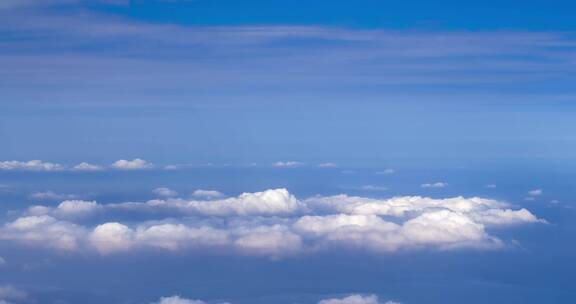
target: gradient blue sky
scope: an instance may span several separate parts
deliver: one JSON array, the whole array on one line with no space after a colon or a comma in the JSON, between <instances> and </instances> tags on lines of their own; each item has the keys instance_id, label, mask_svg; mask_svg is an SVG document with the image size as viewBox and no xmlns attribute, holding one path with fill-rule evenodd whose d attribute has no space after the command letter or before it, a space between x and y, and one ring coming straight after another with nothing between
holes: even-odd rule
<instances>
[{"instance_id":1,"label":"gradient blue sky","mask_svg":"<svg viewBox=\"0 0 576 304\"><path fill-rule=\"evenodd\" d=\"M209 303L319 303L323 304L432 303L572 303L576 297L569 283L574 281L574 209L576 154L576 4L572 1L246 1L0 0L0 212L0 303L123 303L200 304L186 299L201 299ZM388 211L364 218L371 230L359 228L361 237L347 231L320 236L294 224L308 215L319 221L354 216L349 198L364 202L374 198L382 206L397 204L388 198L416 197L407 216ZM202 235L226 234L229 242L216 248L194 239L175 240L178 250L148 250L172 241L169 236L137 234L159 223L205 229ZM389 232L389 225L404 225L415 219L428 220L434 235L425 237L409 229ZM106 245L95 234L104 223L121 223L120 230L105 231ZM440 199L454 198L477 207L463 211ZM153 207L152 199L162 199L167 209ZM437 211L449 214L441 221L432 221ZM283 248L270 248L280 234ZM65 200L78 200L77 205L58 205ZM319 199L333 200L335 205L323 206ZM485 206L471 197L491 200ZM192 207L175 206L193 200ZM432 208L427 198L439 199ZM204 211L206 204L220 211Z\"/></svg>"}]
</instances>

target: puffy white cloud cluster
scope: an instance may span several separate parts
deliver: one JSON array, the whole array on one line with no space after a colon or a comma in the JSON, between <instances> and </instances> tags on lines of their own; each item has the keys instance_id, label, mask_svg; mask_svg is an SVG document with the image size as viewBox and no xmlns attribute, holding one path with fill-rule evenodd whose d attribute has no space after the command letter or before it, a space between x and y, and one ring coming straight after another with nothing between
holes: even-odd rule
<instances>
[{"instance_id":1,"label":"puffy white cloud cluster","mask_svg":"<svg viewBox=\"0 0 576 304\"><path fill-rule=\"evenodd\" d=\"M65 200L55 207L49 207L41 205L37 205L29 207L27 211L28 215L38 216L43 215L49 215L61 219L79 219L91 216L100 212L103 211L104 207L96 202L95 201L73 200Z\"/></svg>"},{"instance_id":2,"label":"puffy white cloud cluster","mask_svg":"<svg viewBox=\"0 0 576 304\"><path fill-rule=\"evenodd\" d=\"M180 199L152 200L147 202L139 203L130 202L110 205L110 208L134 210L139 210L152 211L156 209L173 210L189 215L194 214L213 216L233 216L256 215L282 215L293 214L303 209L305 206L285 189L275 189L252 193L243 193L236 197L220 199L213 199L222 196L221 192L209 190L197 190L192 194L197 197L203 197L208 200L186 200Z\"/></svg>"},{"instance_id":3,"label":"puffy white cloud cluster","mask_svg":"<svg viewBox=\"0 0 576 304\"><path fill-rule=\"evenodd\" d=\"M400 304L399 302L391 301L381 302L376 295L370 295L366 296L358 295L351 295L346 297L340 298L333 298L321 300L318 304Z\"/></svg>"},{"instance_id":4,"label":"puffy white cloud cluster","mask_svg":"<svg viewBox=\"0 0 576 304\"><path fill-rule=\"evenodd\" d=\"M39 171L82 171L86 172L95 171L101 171L107 168L104 166L83 162L73 166L67 166L56 163L49 162L45 162L41 160L20 161L16 161L0 161L0 170L16 170ZM151 163L139 158L136 158L132 160L121 159L111 164L110 168L121 170L129 170L150 169L155 166Z\"/></svg>"},{"instance_id":5,"label":"puffy white cloud cluster","mask_svg":"<svg viewBox=\"0 0 576 304\"><path fill-rule=\"evenodd\" d=\"M136 158L132 160L126 160L122 159L115 162L112 165L113 168L121 170L134 170L145 169L149 169L153 167L153 164L150 163L144 160L139 158Z\"/></svg>"},{"instance_id":6,"label":"puffy white cloud cluster","mask_svg":"<svg viewBox=\"0 0 576 304\"><path fill-rule=\"evenodd\" d=\"M79 164L74 166L72 169L72 170L77 171L99 171L105 169L101 166L92 164L85 162L83 162Z\"/></svg>"},{"instance_id":7,"label":"puffy white cloud cluster","mask_svg":"<svg viewBox=\"0 0 576 304\"><path fill-rule=\"evenodd\" d=\"M62 165L56 163L44 162L40 160L31 160L29 161L4 161L0 162L0 170L19 170L42 171L57 171L65 169Z\"/></svg>"},{"instance_id":8,"label":"puffy white cloud cluster","mask_svg":"<svg viewBox=\"0 0 576 304\"><path fill-rule=\"evenodd\" d=\"M0 239L16 241L63 250L96 250L103 254L149 249L174 251L197 250L208 252L212 250L242 254L279 257L332 249L365 250L376 252L387 252L428 248L443 250L462 248L494 249L505 246L505 242L490 233L492 227L544 222L526 209L514 209L506 203L490 199L457 197L444 199L436 199L417 196L395 197L384 200L344 195L328 196L317 196L301 200L296 198L285 189L273 189L260 192L241 194L236 197L218 199L194 200L173 199L101 205L95 202L75 200L64 201L55 207L37 206L30 207L23 216L7 223L0 230ZM80 219L97 214L105 215L112 209L156 215L168 210L174 216L163 220L150 220L138 223L124 223L109 221L90 227L77 224Z\"/></svg>"},{"instance_id":9,"label":"puffy white cloud cluster","mask_svg":"<svg viewBox=\"0 0 576 304\"><path fill-rule=\"evenodd\" d=\"M332 298L320 300L317 304L400 304L399 302L391 301L381 302L376 295L366 295L366 296L354 294L341 298ZM178 296L172 296L168 297L161 297L159 301L150 304L205 304L206 302L201 300L197 300L189 299ZM219 303L222 304L230 304L228 303Z\"/></svg>"}]
</instances>

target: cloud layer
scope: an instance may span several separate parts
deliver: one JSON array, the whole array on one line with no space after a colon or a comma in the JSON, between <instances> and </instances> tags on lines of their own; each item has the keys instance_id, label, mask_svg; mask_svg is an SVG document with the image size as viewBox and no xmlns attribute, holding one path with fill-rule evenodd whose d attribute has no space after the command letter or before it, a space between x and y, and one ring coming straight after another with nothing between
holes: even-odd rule
<instances>
[{"instance_id":1,"label":"cloud layer","mask_svg":"<svg viewBox=\"0 0 576 304\"><path fill-rule=\"evenodd\" d=\"M0 229L0 239L60 250L76 251L94 250L103 254L153 249L172 251L220 251L241 254L278 257L319 252L330 249L365 250L376 252L429 249L444 250L463 248L490 249L502 248L507 243L490 233L491 228L543 222L526 209L514 209L506 203L490 199L457 197L444 199L435 199L417 196L395 197L385 200L344 195L319 196L299 200L285 189L272 189L260 192L244 193L236 197L202 200L187 200L174 198L158 199L145 202L132 202L103 205L93 201L67 200L55 207L33 206L24 211L22 216L6 223ZM137 213L151 218L137 223L123 223L110 217L115 212ZM97 215L102 222L94 226L82 224L84 220Z\"/></svg>"}]
</instances>

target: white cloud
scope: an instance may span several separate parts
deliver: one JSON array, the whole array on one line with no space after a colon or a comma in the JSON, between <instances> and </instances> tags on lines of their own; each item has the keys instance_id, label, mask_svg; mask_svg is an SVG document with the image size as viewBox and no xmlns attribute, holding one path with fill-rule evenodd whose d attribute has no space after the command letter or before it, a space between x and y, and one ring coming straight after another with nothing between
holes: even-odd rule
<instances>
[{"instance_id":1,"label":"white cloud","mask_svg":"<svg viewBox=\"0 0 576 304\"><path fill-rule=\"evenodd\" d=\"M102 206L98 204L94 201L72 200L67 200L62 202L55 208L53 212L57 217L64 218L80 218L94 215L102 210Z\"/></svg>"},{"instance_id":2,"label":"white cloud","mask_svg":"<svg viewBox=\"0 0 576 304\"><path fill-rule=\"evenodd\" d=\"M72 170L77 171L99 171L104 169L104 168L98 165L91 164L86 162L82 162L82 163L75 165L72 169Z\"/></svg>"},{"instance_id":3,"label":"white cloud","mask_svg":"<svg viewBox=\"0 0 576 304\"><path fill-rule=\"evenodd\" d=\"M60 250L74 250L79 249L79 242L84 240L86 228L66 221L61 221L47 215L40 215L38 216L27 216L21 217L12 222L6 223L0 230L0 240L10 240L43 247L52 248Z\"/></svg>"},{"instance_id":4,"label":"white cloud","mask_svg":"<svg viewBox=\"0 0 576 304\"><path fill-rule=\"evenodd\" d=\"M224 194L218 191L214 190L209 190L197 189L199 190L195 190L192 194L192 196L202 198L206 198L211 199L224 197Z\"/></svg>"},{"instance_id":5,"label":"white cloud","mask_svg":"<svg viewBox=\"0 0 576 304\"><path fill-rule=\"evenodd\" d=\"M74 199L78 198L78 196L71 194L62 194L56 193L52 191L46 191L44 192L35 192L30 194L29 197L36 200L57 200Z\"/></svg>"},{"instance_id":6,"label":"white cloud","mask_svg":"<svg viewBox=\"0 0 576 304\"><path fill-rule=\"evenodd\" d=\"M489 189L493 189L497 187L495 184L488 184L484 186L485 188Z\"/></svg>"},{"instance_id":7,"label":"white cloud","mask_svg":"<svg viewBox=\"0 0 576 304\"><path fill-rule=\"evenodd\" d=\"M15 302L26 301L28 297L27 293L21 290L10 285L0 285L0 303L4 304L4 303L8 304L12 302Z\"/></svg>"},{"instance_id":8,"label":"white cloud","mask_svg":"<svg viewBox=\"0 0 576 304\"><path fill-rule=\"evenodd\" d=\"M179 194L175 191L166 187L160 187L153 190L153 191L156 195L164 197L174 197L178 195Z\"/></svg>"},{"instance_id":9,"label":"white cloud","mask_svg":"<svg viewBox=\"0 0 576 304\"><path fill-rule=\"evenodd\" d=\"M41 171L57 171L65 169L62 165L56 163L44 162L40 160L31 160L26 162L16 161L6 161L0 162L0 170L20 170Z\"/></svg>"},{"instance_id":10,"label":"white cloud","mask_svg":"<svg viewBox=\"0 0 576 304\"><path fill-rule=\"evenodd\" d=\"M122 159L115 162L112 165L113 168L123 170L133 170L144 169L148 169L153 167L153 164L150 163L142 159L136 158L132 160L126 160Z\"/></svg>"},{"instance_id":11,"label":"white cloud","mask_svg":"<svg viewBox=\"0 0 576 304\"><path fill-rule=\"evenodd\" d=\"M260 192L242 194L236 197L214 200L191 200L173 199L142 202L100 205L95 202L77 201L65 201L56 207L38 206L30 207L24 216L5 224L0 230L0 240L13 241L62 250L87 250L94 249L103 254L148 249L152 248L171 251L220 251L232 253L264 256L275 258L340 248L385 252L426 248L441 250L464 248L489 249L504 247L506 243L490 233L491 228L544 222L525 209L516 210L506 203L490 199L457 197L444 199L436 199L417 196L395 197L387 199L377 199L344 195L328 196L315 196L300 201L285 189L273 189ZM153 216L169 210L171 214L170 219L131 223L107 222L91 227L75 224L70 221L99 213L105 217L108 211L120 209L129 212L141 212Z\"/></svg>"},{"instance_id":12,"label":"white cloud","mask_svg":"<svg viewBox=\"0 0 576 304\"><path fill-rule=\"evenodd\" d=\"M55 218L72 220L75 219L80 219L93 216L103 211L104 207L96 202L94 201L72 200L65 200L55 207L51 207L40 205L35 205L28 208L27 215L35 216L48 215Z\"/></svg>"},{"instance_id":13,"label":"white cloud","mask_svg":"<svg viewBox=\"0 0 576 304\"><path fill-rule=\"evenodd\" d=\"M337 164L329 162L325 163L318 164L319 169L320 168L334 168L338 167Z\"/></svg>"},{"instance_id":14,"label":"white cloud","mask_svg":"<svg viewBox=\"0 0 576 304\"><path fill-rule=\"evenodd\" d=\"M303 246L302 238L297 234L292 232L289 227L278 225L274 225L272 226L262 226L251 229L247 229L247 231L242 231L242 236L235 241L235 245L240 251L251 254L270 256L275 257L296 254L302 250Z\"/></svg>"},{"instance_id":15,"label":"white cloud","mask_svg":"<svg viewBox=\"0 0 576 304\"><path fill-rule=\"evenodd\" d=\"M377 175L390 175L395 173L395 169L387 168L389 169L384 169L386 170L376 172Z\"/></svg>"},{"instance_id":16,"label":"white cloud","mask_svg":"<svg viewBox=\"0 0 576 304\"><path fill-rule=\"evenodd\" d=\"M294 161L279 161L273 164L274 167L283 168L289 168L302 166L303 164L302 162Z\"/></svg>"},{"instance_id":17,"label":"white cloud","mask_svg":"<svg viewBox=\"0 0 576 304\"><path fill-rule=\"evenodd\" d=\"M444 182L436 182L434 183L425 183L420 186L423 188L443 188L447 186L448 186L448 184Z\"/></svg>"},{"instance_id":18,"label":"white cloud","mask_svg":"<svg viewBox=\"0 0 576 304\"><path fill-rule=\"evenodd\" d=\"M346 297L340 298L333 298L321 300L318 304L400 304L399 302L389 301L385 302L381 302L376 295L365 295L367 296L359 295L351 295Z\"/></svg>"},{"instance_id":19,"label":"white cloud","mask_svg":"<svg viewBox=\"0 0 576 304\"><path fill-rule=\"evenodd\" d=\"M543 190L541 189L536 189L528 191L528 195L531 196L536 197L534 196L539 196L543 194Z\"/></svg>"},{"instance_id":20,"label":"white cloud","mask_svg":"<svg viewBox=\"0 0 576 304\"><path fill-rule=\"evenodd\" d=\"M96 227L89 237L91 242L97 249L100 253L106 254L116 252L128 251L133 246L134 238L134 231L125 225L118 223L105 223Z\"/></svg>"},{"instance_id":21,"label":"white cloud","mask_svg":"<svg viewBox=\"0 0 576 304\"><path fill-rule=\"evenodd\" d=\"M182 298L179 296L173 296L169 297L163 297L157 302L151 303L154 304L206 304L206 302L199 300L194 300L190 299Z\"/></svg>"}]
</instances>

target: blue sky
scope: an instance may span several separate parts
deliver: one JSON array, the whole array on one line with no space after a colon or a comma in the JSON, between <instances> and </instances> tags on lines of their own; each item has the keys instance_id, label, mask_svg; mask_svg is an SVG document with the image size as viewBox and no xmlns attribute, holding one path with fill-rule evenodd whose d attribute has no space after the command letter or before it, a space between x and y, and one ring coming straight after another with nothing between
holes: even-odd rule
<instances>
[{"instance_id":1,"label":"blue sky","mask_svg":"<svg viewBox=\"0 0 576 304\"><path fill-rule=\"evenodd\" d=\"M355 1L241 1L5 0L0 2L0 293L0 303L154 303L165 304L262 303L374 304L447 303L572 303L576 297L569 284L574 281L574 177L576 142L576 32L575 5L569 1Z\"/></svg>"}]
</instances>

